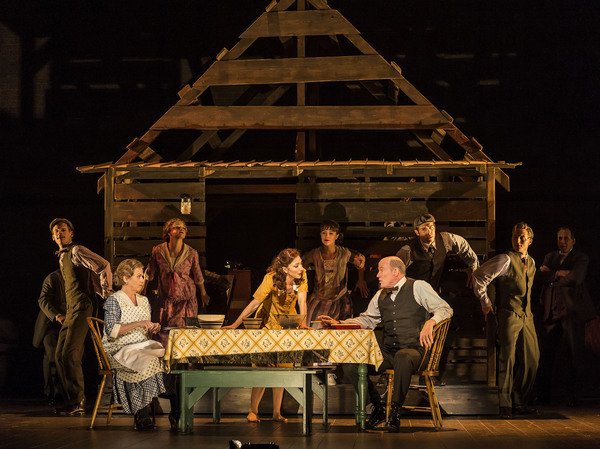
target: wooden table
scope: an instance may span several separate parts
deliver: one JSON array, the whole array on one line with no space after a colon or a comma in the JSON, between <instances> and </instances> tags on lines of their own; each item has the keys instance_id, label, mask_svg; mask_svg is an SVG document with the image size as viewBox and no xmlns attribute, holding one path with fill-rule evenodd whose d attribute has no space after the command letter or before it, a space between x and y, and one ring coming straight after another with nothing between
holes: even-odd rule
<instances>
[{"instance_id":1,"label":"wooden table","mask_svg":"<svg viewBox=\"0 0 600 449\"><path fill-rule=\"evenodd\" d=\"M356 411L356 422L363 430L366 424L367 364L379 366L383 359L373 331L364 329L348 330L298 330L247 330L243 329L229 330L215 330L180 328L170 330L165 356L166 368L170 369L179 363L189 363L193 366L205 366L206 364L248 366L253 364L280 363L292 363L296 366L310 364L317 362L340 363L355 363L359 365L359 380ZM196 393L186 398L187 406L193 407L194 402L190 402L198 395ZM176 374L181 374L182 370L175 370ZM208 378L205 373L198 376ZM189 408L185 413L189 419ZM195 376L187 374L191 380ZM294 384L298 385L300 381L295 380ZM249 387L258 385L239 385ZM255 376L249 375L248 380ZM300 368L310 368L305 365Z\"/></svg>"},{"instance_id":2,"label":"wooden table","mask_svg":"<svg viewBox=\"0 0 600 449\"><path fill-rule=\"evenodd\" d=\"M323 426L328 427L327 401L328 397L327 370L319 367L245 367L223 366L210 366L200 370L173 370L172 373L179 375L180 414L179 431L188 432L193 429L193 406L209 390L213 389L213 422L220 422L220 402L231 388L263 387L268 388L284 387L303 408L303 435L311 434L313 407L313 392L323 401Z\"/></svg>"}]
</instances>

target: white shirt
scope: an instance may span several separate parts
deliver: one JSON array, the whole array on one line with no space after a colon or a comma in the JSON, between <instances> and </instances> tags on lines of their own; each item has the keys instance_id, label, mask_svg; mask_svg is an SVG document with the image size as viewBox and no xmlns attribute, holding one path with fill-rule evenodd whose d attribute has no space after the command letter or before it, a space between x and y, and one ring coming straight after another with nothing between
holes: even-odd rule
<instances>
[{"instance_id":1,"label":"white shirt","mask_svg":"<svg viewBox=\"0 0 600 449\"><path fill-rule=\"evenodd\" d=\"M509 255L505 253L502 253L494 257L486 262L473 273L473 289L476 296L485 307L491 307L492 304L487 292L487 287L495 278L507 275L509 271L511 262ZM529 258L528 254L522 257Z\"/></svg>"}]
</instances>

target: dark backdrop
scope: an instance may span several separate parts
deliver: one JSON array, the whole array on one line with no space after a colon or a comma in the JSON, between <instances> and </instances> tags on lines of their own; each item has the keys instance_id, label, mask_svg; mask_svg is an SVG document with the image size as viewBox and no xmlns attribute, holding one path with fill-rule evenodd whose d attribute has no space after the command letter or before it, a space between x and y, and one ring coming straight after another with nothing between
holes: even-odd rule
<instances>
[{"instance_id":1,"label":"dark backdrop","mask_svg":"<svg viewBox=\"0 0 600 449\"><path fill-rule=\"evenodd\" d=\"M8 57L10 49L3 45L0 64L14 64L2 74L19 78L19 114L9 113L0 105L2 207L5 227L0 303L0 390L7 395L39 395L41 391L41 358L29 345L37 309L37 299L43 278L58 265L47 225L56 215L70 218L76 226L76 241L102 253L103 204L96 192L96 175L81 175L74 167L119 159L128 143L140 135L177 100L177 91L186 83L198 77L223 47L232 48L240 34L263 12L268 0L172 1L70 1L46 2L5 0L0 6L2 34L20 37L19 61ZM599 246L594 226L599 212L597 174L599 159L596 142L599 96L598 1L546 1L542 8L534 2L428 1L329 1L330 5L345 15L379 53L401 65L404 76L440 109L448 111L464 134L475 137L495 161L524 162L522 167L510 171L511 193L498 191L497 249L509 247L510 226L521 219L530 223L537 235L530 251L538 261L555 246L555 229L561 223L573 223L578 230L577 243L591 255L591 280L597 278ZM237 260L262 273L275 251L294 244L293 211L258 213L243 209L209 220L208 268L221 273L224 258ZM42 90L37 80L40 70L49 70L48 83ZM100 65L86 65L89 60L101 61Z\"/></svg>"}]
</instances>

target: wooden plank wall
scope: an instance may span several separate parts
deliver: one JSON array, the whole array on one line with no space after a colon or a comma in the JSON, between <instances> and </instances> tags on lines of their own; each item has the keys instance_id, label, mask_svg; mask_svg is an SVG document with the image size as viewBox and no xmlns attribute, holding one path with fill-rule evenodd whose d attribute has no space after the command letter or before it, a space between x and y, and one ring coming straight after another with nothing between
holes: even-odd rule
<instances>
[{"instance_id":1,"label":"wooden plank wall","mask_svg":"<svg viewBox=\"0 0 600 449\"><path fill-rule=\"evenodd\" d=\"M486 223L488 212L487 185L483 176L469 181L445 179L440 176L423 176L402 181L386 179L356 178L350 181L326 179L300 179L297 188L296 221L297 225L297 247L303 251L319 245L319 223L325 219L335 219L345 228L344 244L368 254L394 255L403 243L414 235L412 223L416 216L426 213L432 213L437 220L438 230L454 232L466 238L479 256L487 256L489 245ZM395 226L388 226L393 222Z\"/></svg>"},{"instance_id":2,"label":"wooden plank wall","mask_svg":"<svg viewBox=\"0 0 600 449\"><path fill-rule=\"evenodd\" d=\"M297 188L296 218L297 228L296 247L304 252L320 245L319 224L325 219L333 219L341 224L344 234L342 245L363 252L367 258L365 278L371 291L377 288L376 271L380 257L395 254L414 234L412 223L416 216L426 213L432 213L437 221L438 230L452 232L465 237L480 258L486 258L493 243L490 238L488 223L490 211L494 206L493 198L487 198L490 193L486 175L475 177L444 176L438 172L412 178L370 178L366 176L345 180L330 178L310 178L300 179ZM479 303L465 291L461 280L456 292L446 298L455 310L453 325L448 337L448 346L443 378L450 384L486 383L495 386L495 347L487 348L486 336L482 330L484 322L479 323ZM394 221L395 227L385 226Z\"/></svg>"},{"instance_id":3,"label":"wooden plank wall","mask_svg":"<svg viewBox=\"0 0 600 449\"><path fill-rule=\"evenodd\" d=\"M154 246L163 242L162 231L165 222L172 218L180 218L186 223L188 230L185 242L198 251L201 265L206 267L206 219L205 186L204 177L191 178L189 172L163 171L153 171L150 178L148 172L130 171L118 171L110 169L106 178L107 188L105 198L105 255L114 267L125 258L134 257L146 263ZM186 194L192 197L191 215L181 214L181 194Z\"/></svg>"}]
</instances>

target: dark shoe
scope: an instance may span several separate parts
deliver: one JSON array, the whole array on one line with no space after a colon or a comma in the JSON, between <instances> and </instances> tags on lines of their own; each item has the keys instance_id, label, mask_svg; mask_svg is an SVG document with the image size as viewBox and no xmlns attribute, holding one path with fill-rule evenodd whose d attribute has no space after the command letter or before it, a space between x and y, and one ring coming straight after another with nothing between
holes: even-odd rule
<instances>
[{"instance_id":1,"label":"dark shoe","mask_svg":"<svg viewBox=\"0 0 600 449\"><path fill-rule=\"evenodd\" d=\"M69 416L84 415L86 411L85 398L82 401L76 404L72 404L62 407L55 409L55 413L59 415Z\"/></svg>"},{"instance_id":2,"label":"dark shoe","mask_svg":"<svg viewBox=\"0 0 600 449\"><path fill-rule=\"evenodd\" d=\"M381 374L381 375L377 381L376 383L376 387L379 388L387 388L388 382L388 375L386 374Z\"/></svg>"},{"instance_id":3,"label":"dark shoe","mask_svg":"<svg viewBox=\"0 0 600 449\"><path fill-rule=\"evenodd\" d=\"M171 432L178 432L179 428L178 423L180 415L179 411L175 412L173 412L169 413L168 417L170 425L170 428Z\"/></svg>"},{"instance_id":4,"label":"dark shoe","mask_svg":"<svg viewBox=\"0 0 600 449\"><path fill-rule=\"evenodd\" d=\"M385 425L384 430L390 433L398 433L400 430L400 417L401 405L397 403L393 403L389 418Z\"/></svg>"},{"instance_id":5,"label":"dark shoe","mask_svg":"<svg viewBox=\"0 0 600 449\"><path fill-rule=\"evenodd\" d=\"M513 415L523 415L534 414L538 412L535 408L519 405L515 406L514 405L512 411Z\"/></svg>"},{"instance_id":6,"label":"dark shoe","mask_svg":"<svg viewBox=\"0 0 600 449\"><path fill-rule=\"evenodd\" d=\"M373 404L373 408L372 412L369 417L366 424L366 429L372 429L386 420L386 416L385 407L380 403L376 404Z\"/></svg>"},{"instance_id":7,"label":"dark shoe","mask_svg":"<svg viewBox=\"0 0 600 449\"><path fill-rule=\"evenodd\" d=\"M151 411L149 406L146 406L134 414L134 422L136 430L151 430L155 428L154 423L151 417L150 418Z\"/></svg>"},{"instance_id":8,"label":"dark shoe","mask_svg":"<svg viewBox=\"0 0 600 449\"><path fill-rule=\"evenodd\" d=\"M513 409L510 407L500 407L499 412L499 417L503 419L512 419L513 415Z\"/></svg>"},{"instance_id":9,"label":"dark shoe","mask_svg":"<svg viewBox=\"0 0 600 449\"><path fill-rule=\"evenodd\" d=\"M432 376L431 378L434 386L439 387L445 386L446 384L440 377L436 376ZM419 379L419 385L426 385L425 379L424 376L420 376Z\"/></svg>"}]
</instances>

